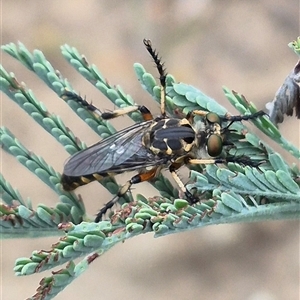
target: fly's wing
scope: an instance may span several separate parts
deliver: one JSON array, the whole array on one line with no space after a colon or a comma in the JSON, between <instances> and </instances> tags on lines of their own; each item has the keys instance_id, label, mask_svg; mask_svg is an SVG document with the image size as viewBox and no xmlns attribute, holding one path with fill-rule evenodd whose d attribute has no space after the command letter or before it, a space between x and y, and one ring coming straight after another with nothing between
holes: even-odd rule
<instances>
[{"instance_id":1,"label":"fly's wing","mask_svg":"<svg viewBox=\"0 0 300 300\"><path fill-rule=\"evenodd\" d=\"M68 159L65 164L63 174L69 176L83 176L96 173L113 172L119 173L121 172L134 170L145 167L154 166L162 163L162 159L157 158L156 156L142 145L142 137L146 129L150 127L153 121L145 121L147 122L138 123L126 128L99 142L75 154Z\"/></svg>"}]
</instances>

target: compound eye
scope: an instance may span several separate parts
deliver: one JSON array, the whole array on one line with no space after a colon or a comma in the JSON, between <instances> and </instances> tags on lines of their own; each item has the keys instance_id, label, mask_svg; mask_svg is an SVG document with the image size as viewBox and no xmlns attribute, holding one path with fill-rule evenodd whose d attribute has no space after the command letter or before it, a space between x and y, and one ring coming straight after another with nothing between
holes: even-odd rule
<instances>
[{"instance_id":1,"label":"compound eye","mask_svg":"<svg viewBox=\"0 0 300 300\"><path fill-rule=\"evenodd\" d=\"M207 141L207 150L209 155L213 157L216 157L220 155L222 151L223 146L223 142L221 137L218 135L214 134L210 136Z\"/></svg>"},{"instance_id":2,"label":"compound eye","mask_svg":"<svg viewBox=\"0 0 300 300\"><path fill-rule=\"evenodd\" d=\"M213 113L212 114L211 112L207 114L206 117L207 121L210 123L214 123L221 124L221 122L220 118L217 114Z\"/></svg>"}]
</instances>

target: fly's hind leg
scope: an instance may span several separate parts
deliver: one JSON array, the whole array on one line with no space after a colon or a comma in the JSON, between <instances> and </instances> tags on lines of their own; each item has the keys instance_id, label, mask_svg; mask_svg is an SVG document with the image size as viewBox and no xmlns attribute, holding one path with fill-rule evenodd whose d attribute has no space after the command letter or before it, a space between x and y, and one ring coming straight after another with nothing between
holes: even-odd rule
<instances>
[{"instance_id":1,"label":"fly's hind leg","mask_svg":"<svg viewBox=\"0 0 300 300\"><path fill-rule=\"evenodd\" d=\"M113 112L103 112L103 113L95 106L91 103L90 103L79 95L73 92L66 89L61 96L61 98L65 100L69 100L70 99L75 101L91 112L98 118L100 118L106 120L112 119L117 117L131 113L136 111L140 111L144 120L146 121L154 119L150 111L144 106L134 105L136 106L130 106L112 111Z\"/></svg>"},{"instance_id":2,"label":"fly's hind leg","mask_svg":"<svg viewBox=\"0 0 300 300\"><path fill-rule=\"evenodd\" d=\"M137 184L141 182L148 181L152 179L156 176L158 167L157 169L157 167L149 171L144 173L139 174L134 176L129 180L120 188L118 193L113 199L106 203L103 207L98 213L95 219L95 223L101 221L103 215L117 203L120 197L124 196L129 190L133 184Z\"/></svg>"},{"instance_id":3,"label":"fly's hind leg","mask_svg":"<svg viewBox=\"0 0 300 300\"><path fill-rule=\"evenodd\" d=\"M151 41L147 39L144 39L143 42L147 50L153 59L154 62L156 66L160 77L159 77L161 88L160 86L161 93L160 97L161 115L164 118L166 115L166 109L165 111L166 103L166 79L167 73L165 68L164 67L164 63L161 62L161 58L158 55L157 50L153 49Z\"/></svg>"},{"instance_id":4,"label":"fly's hind leg","mask_svg":"<svg viewBox=\"0 0 300 300\"><path fill-rule=\"evenodd\" d=\"M136 111L140 111L144 120L146 121L154 119L151 113L145 106L135 105L115 110L111 112L106 112L102 113L97 107L87 101L79 95L67 89L62 93L61 98L65 100L71 99L77 102L90 111L96 116L106 120L118 117L119 116L131 113ZM160 97L161 115L162 119L166 117L166 113L165 109L166 103L166 78L167 74L163 64L156 50L152 48L152 44L150 40L144 39L143 42L147 50L153 59L159 73L160 85L161 92Z\"/></svg>"}]
</instances>

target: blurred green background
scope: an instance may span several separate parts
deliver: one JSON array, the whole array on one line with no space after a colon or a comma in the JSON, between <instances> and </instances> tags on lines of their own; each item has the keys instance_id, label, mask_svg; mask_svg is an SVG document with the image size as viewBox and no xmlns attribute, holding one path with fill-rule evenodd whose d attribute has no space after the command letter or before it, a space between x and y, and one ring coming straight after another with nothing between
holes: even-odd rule
<instances>
[{"instance_id":1,"label":"blurred green background","mask_svg":"<svg viewBox=\"0 0 300 300\"><path fill-rule=\"evenodd\" d=\"M242 93L260 109L264 109L265 103L272 100L275 93L297 61L296 55L286 46L299 35L299 1L268 0L256 1L198 1L194 0L150 1L102 1L13 1L1 2L1 44L20 41L30 50L41 49L51 63L70 81L74 88L101 109L114 109L113 105L69 66L60 53L60 46L66 43L75 47L86 56L89 62L95 64L111 84L118 84L139 103L146 104L154 114L159 112L159 107L140 86L133 71L133 62L141 62L153 75L158 76L151 60L142 43L143 38L150 38L166 64L167 70L179 81L193 85L217 100L232 113L236 113L227 102L221 90L223 85ZM279 221L248 224L215 226L153 240L153 234L138 237L117 246L93 263L87 272L61 293L56 299L145 299L167 299L262 300L299 299L299 221ZM60 172L68 155L61 146L14 103L1 93L1 123L6 126L28 147ZM1 241L1 299L24 299L34 294L40 279L51 272L46 272L28 277L15 277L12 269L16 258L31 255L32 250L47 249L57 241L57 237L32 240L22 239ZM6 54L1 54L1 62L8 71L13 71L20 81L24 81L40 101L44 102L50 111L60 115L77 136L90 145L99 139L65 104L34 75ZM24 197L30 196L34 205L45 203L54 206L57 200L56 195L6 153L1 153L1 168L5 178L18 188ZM77 190L83 196L89 214L93 214L112 196L98 184L94 183ZM299 121L294 118L287 118L280 128L286 138L299 146ZM146 182L134 188L134 193L141 192L147 196L157 195L156 191ZM129 125L133 122L125 116L112 122L119 129ZM122 175L119 182L124 182L129 175ZM291 162L290 156L283 152L284 156Z\"/></svg>"}]
</instances>

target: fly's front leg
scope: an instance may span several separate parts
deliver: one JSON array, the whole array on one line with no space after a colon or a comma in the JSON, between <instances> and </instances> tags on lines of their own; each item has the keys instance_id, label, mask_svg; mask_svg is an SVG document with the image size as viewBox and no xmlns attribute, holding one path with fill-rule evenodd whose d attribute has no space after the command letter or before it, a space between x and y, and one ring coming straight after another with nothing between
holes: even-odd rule
<instances>
[{"instance_id":1,"label":"fly's front leg","mask_svg":"<svg viewBox=\"0 0 300 300\"><path fill-rule=\"evenodd\" d=\"M228 156L230 157L218 158L198 159L191 159L186 163L188 164L192 164L196 165L203 164L226 164L230 162L240 164L244 166L258 167L261 164L265 162L266 161L255 162L257 161L252 161L250 157L246 156Z\"/></svg>"},{"instance_id":2,"label":"fly's front leg","mask_svg":"<svg viewBox=\"0 0 300 300\"><path fill-rule=\"evenodd\" d=\"M152 179L156 176L158 167L147 172L139 174L134 176L123 185L119 190L117 195L111 200L103 206L103 207L98 213L95 219L95 222L99 222L102 218L103 215L118 202L119 198L125 195L129 190L133 184L137 184L141 182L148 181Z\"/></svg>"},{"instance_id":3,"label":"fly's front leg","mask_svg":"<svg viewBox=\"0 0 300 300\"><path fill-rule=\"evenodd\" d=\"M186 117L190 123L194 123L193 122L195 116L205 117L208 122L211 123L215 123L220 124L224 122L231 122L226 126L229 127L233 123L239 121L246 121L258 118L258 117L266 115L266 113L262 110L252 114L246 115L235 115L231 116L229 115L221 116L216 114L216 113L204 111L202 110L193 110L188 113Z\"/></svg>"},{"instance_id":4,"label":"fly's front leg","mask_svg":"<svg viewBox=\"0 0 300 300\"><path fill-rule=\"evenodd\" d=\"M222 117L223 121L228 121L235 122L244 120L246 121L250 120L255 119L261 116L267 115L264 111L260 110L252 114L242 115L238 115L226 116Z\"/></svg>"},{"instance_id":5,"label":"fly's front leg","mask_svg":"<svg viewBox=\"0 0 300 300\"><path fill-rule=\"evenodd\" d=\"M192 125L194 122L194 118L195 116L199 116L205 119L206 123L210 124L214 124L214 127L215 125L217 131L220 131L221 129L220 125L221 125L222 120L220 116L215 113L205 111L201 110L192 110L187 114L186 118Z\"/></svg>"},{"instance_id":6,"label":"fly's front leg","mask_svg":"<svg viewBox=\"0 0 300 300\"><path fill-rule=\"evenodd\" d=\"M222 122L229 122L229 124L225 127L228 128L235 122L242 121L244 120L245 121L256 119L259 117L266 115L268 115L263 111L261 110L257 112L252 114L245 115L241 115L225 116L221 117Z\"/></svg>"},{"instance_id":7,"label":"fly's front leg","mask_svg":"<svg viewBox=\"0 0 300 300\"><path fill-rule=\"evenodd\" d=\"M75 93L68 90L65 90L63 94L61 95L62 99L66 100L71 99L75 101L93 113L96 117L101 118L105 120L111 119L124 115L137 111L140 111L144 120L146 121L154 119L150 111L144 106L140 106L138 105L134 106L130 106L112 111L113 112L106 112L102 113L97 107L87 101L79 95Z\"/></svg>"}]
</instances>

